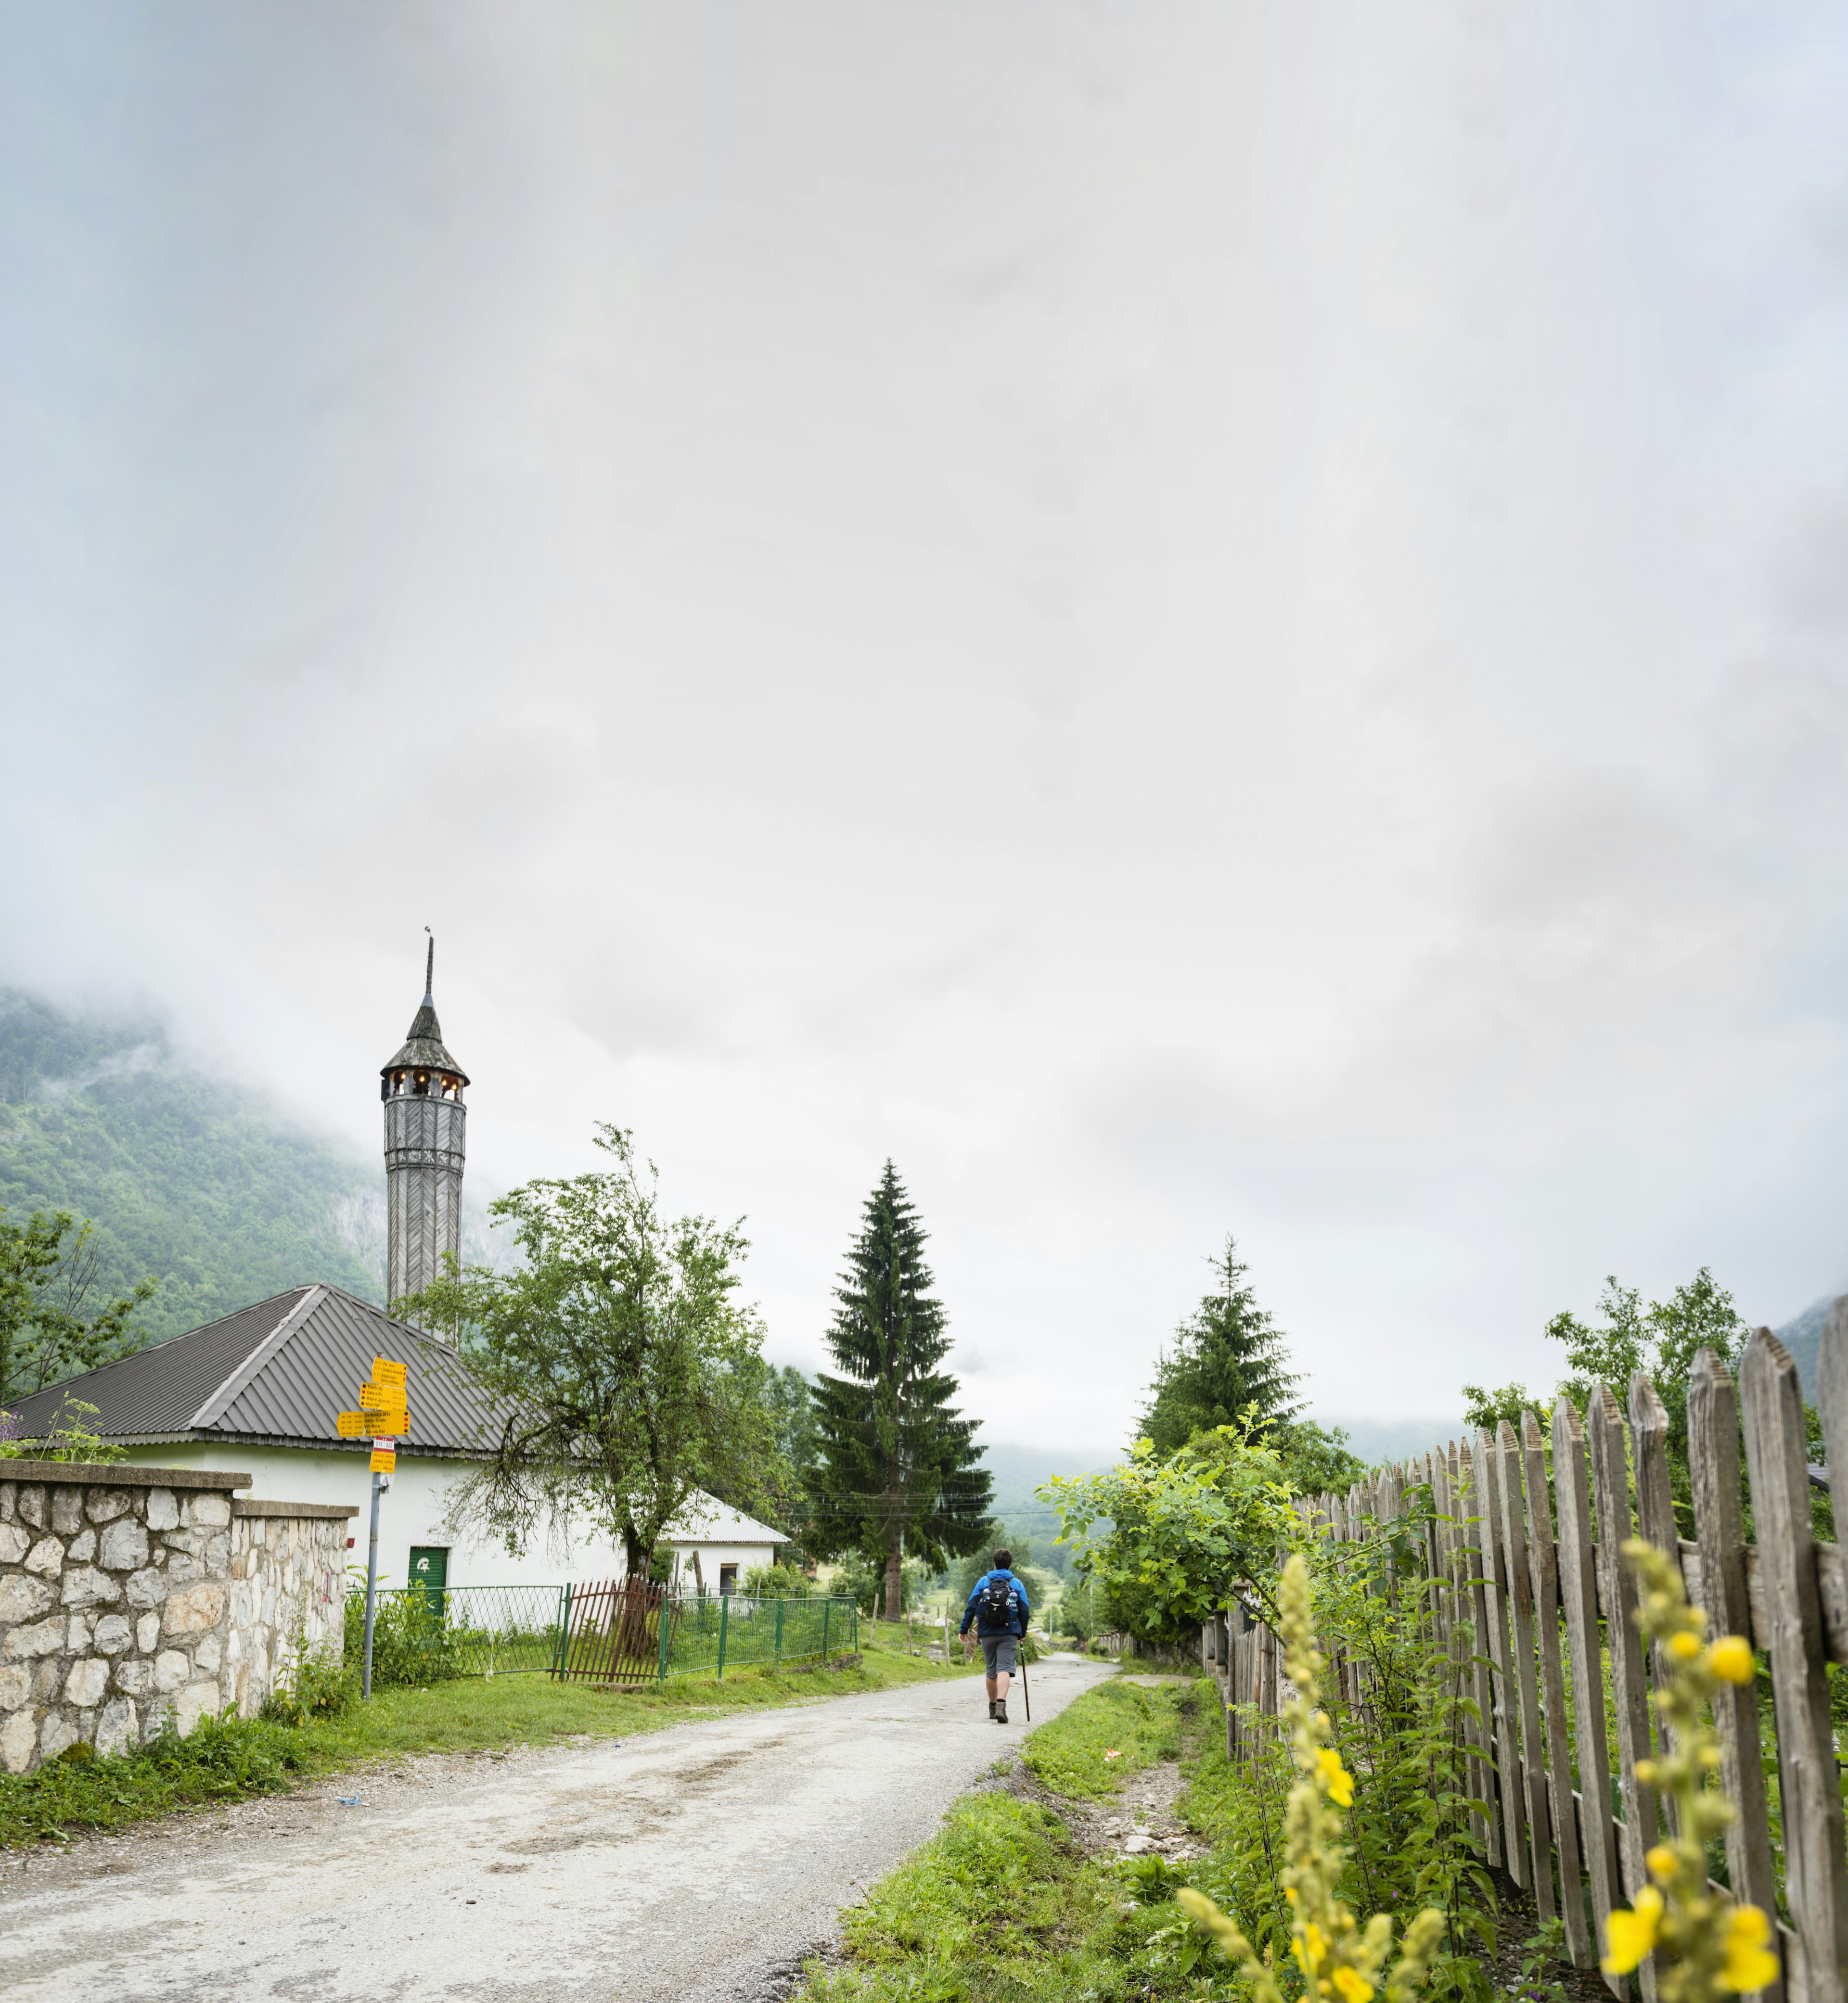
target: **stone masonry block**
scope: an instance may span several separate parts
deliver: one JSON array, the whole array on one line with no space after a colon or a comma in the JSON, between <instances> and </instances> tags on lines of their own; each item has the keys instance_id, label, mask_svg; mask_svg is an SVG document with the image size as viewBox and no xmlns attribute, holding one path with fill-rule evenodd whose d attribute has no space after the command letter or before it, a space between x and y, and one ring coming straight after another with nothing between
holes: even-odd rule
<instances>
[{"instance_id":1,"label":"stone masonry block","mask_svg":"<svg viewBox=\"0 0 1848 2003\"><path fill-rule=\"evenodd\" d=\"M82 1709L92 1709L103 1701L109 1680L110 1665L105 1659L93 1656L75 1663L67 1676L64 1693L65 1701Z\"/></svg>"},{"instance_id":2,"label":"stone masonry block","mask_svg":"<svg viewBox=\"0 0 1848 2003\"><path fill-rule=\"evenodd\" d=\"M135 1571L146 1565L149 1557L149 1539L144 1526L130 1517L110 1522L101 1534L99 1561L103 1566L113 1571Z\"/></svg>"},{"instance_id":3,"label":"stone masonry block","mask_svg":"<svg viewBox=\"0 0 1848 2003\"><path fill-rule=\"evenodd\" d=\"M185 1517L191 1526L217 1528L228 1527L232 1519L229 1498L222 1494L194 1493L188 1496Z\"/></svg>"},{"instance_id":4,"label":"stone masonry block","mask_svg":"<svg viewBox=\"0 0 1848 2003\"><path fill-rule=\"evenodd\" d=\"M159 1617L158 1613L150 1613L142 1616L136 1623L136 1646L142 1654L151 1654L157 1645L159 1632Z\"/></svg>"},{"instance_id":5,"label":"stone masonry block","mask_svg":"<svg viewBox=\"0 0 1848 2003\"><path fill-rule=\"evenodd\" d=\"M39 1742L39 1753L42 1762L51 1760L78 1741L79 1733L75 1725L61 1713L54 1711L47 1715L41 1727Z\"/></svg>"},{"instance_id":6,"label":"stone masonry block","mask_svg":"<svg viewBox=\"0 0 1848 2003\"><path fill-rule=\"evenodd\" d=\"M66 1607L91 1606L121 1601L124 1595L121 1584L93 1567L79 1567L65 1571L63 1581L62 1599Z\"/></svg>"},{"instance_id":7,"label":"stone masonry block","mask_svg":"<svg viewBox=\"0 0 1848 2003\"><path fill-rule=\"evenodd\" d=\"M10 1482L0 1484L0 1521L10 1524L15 1521L17 1511L17 1484Z\"/></svg>"},{"instance_id":8,"label":"stone masonry block","mask_svg":"<svg viewBox=\"0 0 1848 2003\"><path fill-rule=\"evenodd\" d=\"M140 1607L159 1606L166 1597L166 1588L165 1578L159 1571L149 1567L131 1575L127 1582L127 1599L130 1606Z\"/></svg>"},{"instance_id":9,"label":"stone masonry block","mask_svg":"<svg viewBox=\"0 0 1848 2003\"><path fill-rule=\"evenodd\" d=\"M32 1710L16 1711L0 1730L0 1760L10 1774L23 1773L31 1762L36 1745L38 1722Z\"/></svg>"},{"instance_id":10,"label":"stone masonry block","mask_svg":"<svg viewBox=\"0 0 1848 2003\"><path fill-rule=\"evenodd\" d=\"M194 1653L194 1667L201 1674L216 1674L222 1661L222 1649L219 1637L214 1633L206 1634L198 1645Z\"/></svg>"},{"instance_id":11,"label":"stone masonry block","mask_svg":"<svg viewBox=\"0 0 1848 2003\"><path fill-rule=\"evenodd\" d=\"M64 1544L55 1536L47 1536L39 1539L23 1561L25 1571L49 1578L56 1578L63 1568L65 1556Z\"/></svg>"},{"instance_id":12,"label":"stone masonry block","mask_svg":"<svg viewBox=\"0 0 1848 2003\"><path fill-rule=\"evenodd\" d=\"M147 1694L152 1686L153 1671L152 1664L140 1658L131 1658L117 1663L113 1680L117 1689L131 1696L139 1697Z\"/></svg>"},{"instance_id":13,"label":"stone masonry block","mask_svg":"<svg viewBox=\"0 0 1848 2003\"><path fill-rule=\"evenodd\" d=\"M16 1574L0 1577L0 1627L33 1620L56 1603L56 1590L47 1581Z\"/></svg>"},{"instance_id":14,"label":"stone masonry block","mask_svg":"<svg viewBox=\"0 0 1848 2003\"><path fill-rule=\"evenodd\" d=\"M132 1507L131 1499L128 1492L119 1490L93 1490L88 1492L84 1511L92 1522L100 1525L107 1523L129 1512Z\"/></svg>"},{"instance_id":15,"label":"stone masonry block","mask_svg":"<svg viewBox=\"0 0 1848 2003\"><path fill-rule=\"evenodd\" d=\"M67 1563L87 1563L93 1559L96 1551L96 1533L93 1529L86 1528L71 1543L66 1554Z\"/></svg>"},{"instance_id":16,"label":"stone masonry block","mask_svg":"<svg viewBox=\"0 0 1848 2003\"><path fill-rule=\"evenodd\" d=\"M0 1645L0 1657L14 1660L46 1656L62 1652L65 1643L66 1623L61 1616L33 1624L15 1626Z\"/></svg>"},{"instance_id":17,"label":"stone masonry block","mask_svg":"<svg viewBox=\"0 0 1848 2003\"><path fill-rule=\"evenodd\" d=\"M112 1655L121 1653L128 1648L133 1638L132 1631L127 1617L118 1613L110 1613L102 1617L97 1622L93 1637L93 1645L102 1653Z\"/></svg>"},{"instance_id":18,"label":"stone masonry block","mask_svg":"<svg viewBox=\"0 0 1848 2003\"><path fill-rule=\"evenodd\" d=\"M179 1508L173 1491L164 1488L152 1488L147 1493L145 1517L147 1527L152 1531L163 1531L176 1528L180 1522Z\"/></svg>"},{"instance_id":19,"label":"stone masonry block","mask_svg":"<svg viewBox=\"0 0 1848 2003\"><path fill-rule=\"evenodd\" d=\"M169 1649L157 1657L153 1666L153 1687L156 1691L166 1694L178 1690L185 1683L191 1673L190 1665L184 1653Z\"/></svg>"},{"instance_id":20,"label":"stone masonry block","mask_svg":"<svg viewBox=\"0 0 1848 2003\"><path fill-rule=\"evenodd\" d=\"M175 1700L173 1708L175 1727L180 1736L188 1736L203 1715L215 1713L222 1706L219 1686L213 1681L200 1681L188 1685Z\"/></svg>"},{"instance_id":21,"label":"stone masonry block","mask_svg":"<svg viewBox=\"0 0 1848 2003\"><path fill-rule=\"evenodd\" d=\"M82 1491L76 1487L61 1485L52 1489L51 1500L52 1529L65 1537L74 1534L82 1527Z\"/></svg>"},{"instance_id":22,"label":"stone masonry block","mask_svg":"<svg viewBox=\"0 0 1848 2003\"><path fill-rule=\"evenodd\" d=\"M0 1523L0 1564L17 1564L24 1557L33 1541L29 1533L15 1523Z\"/></svg>"},{"instance_id":23,"label":"stone masonry block","mask_svg":"<svg viewBox=\"0 0 1848 2003\"><path fill-rule=\"evenodd\" d=\"M30 1669L22 1663L0 1666L0 1710L10 1713L27 1702L30 1696L31 1674Z\"/></svg>"},{"instance_id":24,"label":"stone masonry block","mask_svg":"<svg viewBox=\"0 0 1848 2003\"><path fill-rule=\"evenodd\" d=\"M226 1586L215 1582L207 1582L169 1596L163 1613L163 1631L167 1636L201 1633L216 1627L225 1610Z\"/></svg>"},{"instance_id":25,"label":"stone masonry block","mask_svg":"<svg viewBox=\"0 0 1848 2003\"><path fill-rule=\"evenodd\" d=\"M46 1521L46 1491L40 1484L21 1484L18 1492L18 1513L19 1519L35 1529L43 1529Z\"/></svg>"},{"instance_id":26,"label":"stone masonry block","mask_svg":"<svg viewBox=\"0 0 1848 2003\"><path fill-rule=\"evenodd\" d=\"M135 1704L125 1698L117 1698L104 1708L98 1722L94 1743L97 1754L107 1757L133 1746L138 1732L138 1718Z\"/></svg>"}]
</instances>

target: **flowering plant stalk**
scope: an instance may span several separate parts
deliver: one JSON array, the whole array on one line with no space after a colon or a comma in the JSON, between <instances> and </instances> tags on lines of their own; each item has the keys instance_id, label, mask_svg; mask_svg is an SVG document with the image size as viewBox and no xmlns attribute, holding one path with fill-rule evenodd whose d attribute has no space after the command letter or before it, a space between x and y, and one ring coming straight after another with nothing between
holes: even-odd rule
<instances>
[{"instance_id":1,"label":"flowering plant stalk","mask_svg":"<svg viewBox=\"0 0 1848 2003\"><path fill-rule=\"evenodd\" d=\"M1609 1975L1627 1974L1653 1954L1661 2003L1715 2003L1724 1995L1761 1990L1776 1978L1779 1964L1769 1948L1770 1921L1761 1908L1736 1903L1710 1887L1706 1868L1706 1843L1731 1824L1736 1812L1713 1781L1720 1758L1710 1716L1711 1700L1722 1683L1744 1686L1755 1673L1751 1645L1739 1635L1705 1641L1706 1615L1688 1603L1679 1568L1662 1552L1643 1540L1629 1540L1622 1552L1642 1588L1636 1624L1674 1666L1671 1679L1654 1698L1669 1748L1660 1760L1638 1760L1633 1770L1637 1781L1675 1802L1676 1831L1650 1849L1646 1861L1652 1882L1637 1892L1629 1910L1611 1914L1603 1968Z\"/></svg>"},{"instance_id":2,"label":"flowering plant stalk","mask_svg":"<svg viewBox=\"0 0 1848 2003\"><path fill-rule=\"evenodd\" d=\"M1278 1592L1279 1631L1284 1643L1286 1672L1297 1693L1284 1708L1297 1776L1285 1815L1285 1865L1279 1875L1292 1918L1291 1952L1305 1996L1339 1999L1339 2003L1371 2003L1383 1983L1388 2003L1411 2003L1421 1991L1444 1928L1444 1915L1433 1908L1422 1912L1406 1929L1398 1957L1388 1968L1393 1946L1391 1917L1380 1913L1362 1927L1352 1909L1339 1900L1339 1884L1347 1854L1340 1845L1343 1812L1352 1805L1354 1785L1330 1740L1329 1721L1319 1706L1320 1677L1327 1664L1316 1647L1308 1568L1299 1553L1285 1564ZM1257 2003L1284 2003L1277 1970L1269 1956L1260 1957L1235 1924L1206 1895L1186 1887L1176 1897L1199 1927L1239 1963Z\"/></svg>"}]
</instances>

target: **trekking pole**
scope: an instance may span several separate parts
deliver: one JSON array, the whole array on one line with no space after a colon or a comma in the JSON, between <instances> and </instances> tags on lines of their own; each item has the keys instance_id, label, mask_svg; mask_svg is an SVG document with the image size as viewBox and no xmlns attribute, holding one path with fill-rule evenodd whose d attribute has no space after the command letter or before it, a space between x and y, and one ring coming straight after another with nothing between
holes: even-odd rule
<instances>
[{"instance_id":1,"label":"trekking pole","mask_svg":"<svg viewBox=\"0 0 1848 2003\"><path fill-rule=\"evenodd\" d=\"M1025 1658L1023 1653L1019 1662L1019 1666L1026 1721L1031 1724L1031 1702Z\"/></svg>"}]
</instances>

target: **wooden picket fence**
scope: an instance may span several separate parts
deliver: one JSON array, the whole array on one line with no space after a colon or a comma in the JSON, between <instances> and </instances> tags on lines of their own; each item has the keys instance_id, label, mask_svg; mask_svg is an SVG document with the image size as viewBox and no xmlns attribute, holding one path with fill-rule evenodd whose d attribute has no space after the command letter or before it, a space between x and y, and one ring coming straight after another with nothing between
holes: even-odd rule
<instances>
[{"instance_id":1,"label":"wooden picket fence","mask_svg":"<svg viewBox=\"0 0 1848 2003\"><path fill-rule=\"evenodd\" d=\"M1426 1454L1303 1505L1316 1533L1340 1542L1371 1540L1400 1522L1409 1489L1428 1483L1435 1508L1421 1529L1421 1564L1438 1587L1410 1597L1445 1642L1469 1623L1475 1712L1468 1742L1481 1852L1532 1894L1542 1919L1559 1915L1573 1962L1595 1966L1608 1916L1647 1881L1643 1856L1657 1839L1657 1798L1635 1782L1631 1769L1654 1750L1650 1682L1664 1676L1634 1624L1635 1585L1619 1550L1636 1534L1678 1556L1690 1599L1706 1610L1711 1633L1747 1634L1769 1666L1769 1715L1752 1687L1726 1691L1717 1708L1723 1785L1740 1812L1725 1847L1733 1894L1777 1915L1782 1973L1769 2003L1843 2003L1848 1930L1843 1802L1825 1665L1848 1663L1848 1571L1840 1548L1812 1537L1803 1395L1792 1358L1768 1330L1758 1330L1741 1358L1738 1385L1711 1351L1702 1351L1692 1370L1688 1417L1695 1538L1679 1536L1671 1492L1665 1409L1647 1376L1632 1379L1626 1409L1600 1386L1582 1415L1563 1397L1550 1415L1551 1470L1538 1414ZM1237 1611L1208 1631L1206 1654L1220 1664L1227 1694L1228 1752L1242 1757L1262 1722L1278 1711L1280 1653L1276 1636ZM1837 1304L1822 1339L1818 1393L1829 1466L1848 1470L1848 1297ZM1744 1536L1739 1456L1741 1417L1755 1543ZM1334 1662L1350 1700L1363 1697L1358 1665ZM1614 1697L1617 1760L1608 1752L1606 1690ZM1641 1992L1654 1998L1653 1970L1644 1964Z\"/></svg>"}]
</instances>

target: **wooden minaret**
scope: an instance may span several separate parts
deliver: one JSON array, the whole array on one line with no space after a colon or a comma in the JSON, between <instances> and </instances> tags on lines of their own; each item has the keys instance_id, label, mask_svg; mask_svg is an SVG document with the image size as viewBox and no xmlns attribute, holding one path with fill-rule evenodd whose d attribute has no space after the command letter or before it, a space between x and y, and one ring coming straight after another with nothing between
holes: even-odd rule
<instances>
[{"instance_id":1,"label":"wooden minaret","mask_svg":"<svg viewBox=\"0 0 1848 2003\"><path fill-rule=\"evenodd\" d=\"M463 1094L470 1081L444 1046L433 1003L433 937L427 957L425 991L404 1044L381 1071L387 1194L387 1298L389 1304L422 1289L442 1274L445 1254L460 1258L466 1115Z\"/></svg>"}]
</instances>

